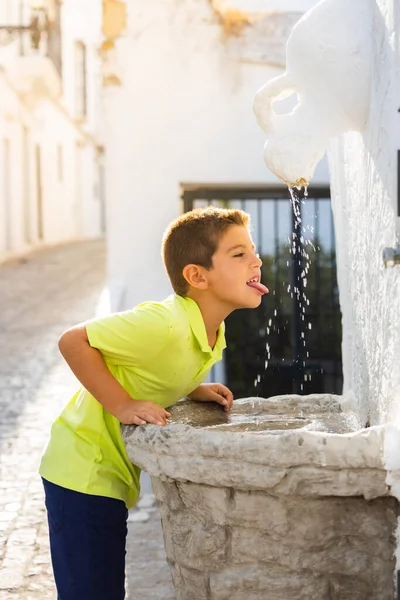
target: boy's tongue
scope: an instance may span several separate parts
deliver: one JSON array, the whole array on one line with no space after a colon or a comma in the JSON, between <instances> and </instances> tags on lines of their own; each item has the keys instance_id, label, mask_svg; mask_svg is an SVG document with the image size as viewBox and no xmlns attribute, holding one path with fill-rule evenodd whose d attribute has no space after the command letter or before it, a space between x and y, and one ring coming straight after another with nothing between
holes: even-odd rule
<instances>
[{"instance_id":1,"label":"boy's tongue","mask_svg":"<svg viewBox=\"0 0 400 600\"><path fill-rule=\"evenodd\" d=\"M260 293L265 294L269 293L269 291L267 287L262 284L258 282L250 282L246 284L250 287L252 287L259 291Z\"/></svg>"}]
</instances>

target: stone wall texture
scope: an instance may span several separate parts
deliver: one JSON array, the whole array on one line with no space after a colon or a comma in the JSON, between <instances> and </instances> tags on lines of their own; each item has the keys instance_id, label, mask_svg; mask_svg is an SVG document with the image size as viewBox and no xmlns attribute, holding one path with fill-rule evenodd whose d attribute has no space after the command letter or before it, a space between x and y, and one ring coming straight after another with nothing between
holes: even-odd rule
<instances>
[{"instance_id":1,"label":"stone wall texture","mask_svg":"<svg viewBox=\"0 0 400 600\"><path fill-rule=\"evenodd\" d=\"M160 507L167 555L172 572L178 600L390 600L394 598L393 578L397 501L389 497L368 501L362 498L276 496L262 491L236 491L231 488L205 486L187 482L168 482L152 477L153 488Z\"/></svg>"}]
</instances>

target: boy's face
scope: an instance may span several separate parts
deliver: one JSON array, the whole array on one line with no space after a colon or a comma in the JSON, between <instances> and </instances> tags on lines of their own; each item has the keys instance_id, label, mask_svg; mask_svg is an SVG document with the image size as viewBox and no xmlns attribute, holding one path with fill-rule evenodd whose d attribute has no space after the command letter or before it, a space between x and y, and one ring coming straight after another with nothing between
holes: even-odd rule
<instances>
[{"instance_id":1,"label":"boy's face","mask_svg":"<svg viewBox=\"0 0 400 600\"><path fill-rule=\"evenodd\" d=\"M217 249L213 256L213 266L210 271L206 271L205 276L207 280L207 288L217 300L228 305L233 310L237 308L254 308L260 305L263 293L262 288L259 284L261 277L261 269L262 261L256 253L256 249L248 229L244 226L231 225L221 238ZM265 293L268 291L264 287ZM252 288L249 283L253 284Z\"/></svg>"}]
</instances>

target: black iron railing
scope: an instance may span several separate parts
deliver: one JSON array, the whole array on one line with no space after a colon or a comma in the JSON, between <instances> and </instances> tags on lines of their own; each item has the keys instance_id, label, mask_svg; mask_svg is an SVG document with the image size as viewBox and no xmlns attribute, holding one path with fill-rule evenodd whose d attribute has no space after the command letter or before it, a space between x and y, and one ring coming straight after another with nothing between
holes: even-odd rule
<instances>
[{"instance_id":1,"label":"black iron railing","mask_svg":"<svg viewBox=\"0 0 400 600\"><path fill-rule=\"evenodd\" d=\"M294 216L288 190L282 187L269 187L253 185L234 186L226 185L208 186L183 184L182 189L183 211L210 204L242 208L251 214L253 238L263 259L263 280L272 292L262 303L259 309L236 311L226 319L226 333L228 345L225 357L226 379L236 396L260 395L265 396L288 393L342 393L341 322L336 274L336 261L333 220L330 204L329 187L310 187L308 198L300 197L297 208L298 218Z\"/></svg>"}]
</instances>

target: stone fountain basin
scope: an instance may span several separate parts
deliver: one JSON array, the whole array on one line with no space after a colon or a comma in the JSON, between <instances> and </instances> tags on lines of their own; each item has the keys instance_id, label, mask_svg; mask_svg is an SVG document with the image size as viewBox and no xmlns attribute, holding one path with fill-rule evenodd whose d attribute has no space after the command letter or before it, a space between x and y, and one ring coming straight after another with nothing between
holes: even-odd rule
<instances>
[{"instance_id":1,"label":"stone fountain basin","mask_svg":"<svg viewBox=\"0 0 400 600\"><path fill-rule=\"evenodd\" d=\"M355 417L343 411L338 397L325 395L281 396L267 399L249 398L235 401L231 413L226 413L219 405L195 403L184 399L171 408L171 420L165 428L151 425L124 428L123 434L129 458L149 473L160 511L166 552L178 600L391 600L394 596L395 546L397 519L399 513L397 500L390 496L382 461L384 432L382 427L358 429Z\"/></svg>"},{"instance_id":2,"label":"stone fountain basin","mask_svg":"<svg viewBox=\"0 0 400 600\"><path fill-rule=\"evenodd\" d=\"M269 490L279 494L295 494L310 496L363 496L368 499L389 495L384 466L382 460L384 428L380 426L357 430L357 421L353 414L342 411L340 397L331 395L292 396L270 397L269 399L247 398L235 401L231 413L226 413L219 405L182 400L170 409L171 417L166 427L147 425L139 427L126 426L122 432L129 458L152 476L164 480L185 481L213 486L221 486L247 490Z\"/></svg>"}]
</instances>

